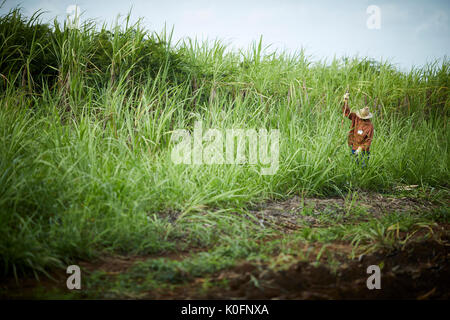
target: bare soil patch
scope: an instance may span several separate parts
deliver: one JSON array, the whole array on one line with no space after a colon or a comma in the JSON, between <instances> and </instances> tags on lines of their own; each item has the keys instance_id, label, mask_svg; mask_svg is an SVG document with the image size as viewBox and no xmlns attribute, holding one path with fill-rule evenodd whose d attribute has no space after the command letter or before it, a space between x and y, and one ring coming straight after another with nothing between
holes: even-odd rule
<instances>
[{"instance_id":1,"label":"bare soil patch","mask_svg":"<svg viewBox=\"0 0 450 320\"><path fill-rule=\"evenodd\" d=\"M262 226L270 226L288 232L301 228L305 221L309 226L316 227L320 226L317 216L325 214L332 216L344 215L355 208L366 210L373 217L379 217L386 213L398 212L429 211L440 206L427 200L419 200L414 198L387 196L377 193L371 193L361 192L353 199L345 199L337 197L333 198L302 198L298 196L282 201L274 202L267 202L256 206L250 210L251 214L258 219L257 223ZM310 214L300 214L305 211Z\"/></svg>"}]
</instances>

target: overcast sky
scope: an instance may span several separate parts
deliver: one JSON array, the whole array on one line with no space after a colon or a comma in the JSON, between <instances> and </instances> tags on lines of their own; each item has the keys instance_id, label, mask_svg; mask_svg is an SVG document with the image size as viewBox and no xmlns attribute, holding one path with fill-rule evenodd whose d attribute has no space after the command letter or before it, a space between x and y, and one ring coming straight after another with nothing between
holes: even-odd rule
<instances>
[{"instance_id":1,"label":"overcast sky","mask_svg":"<svg viewBox=\"0 0 450 320\"><path fill-rule=\"evenodd\" d=\"M48 11L43 17L46 22L56 16L63 20L74 5L78 5L82 12L81 20L94 18L100 22L113 22L118 14L125 15L130 9L134 21L141 16L146 27L153 31L161 31L165 22L169 27L174 26L175 39L186 37L205 39L220 39L236 48L247 48L251 42L257 40L262 34L264 45L272 44L272 48L284 49L292 52L304 48L307 55L312 55L314 60L323 59L331 59L334 55L365 56L380 60L388 60L402 69L408 69L414 65L419 66L438 58L450 57L450 0L405 1L355 0L265 1L228 0L218 1L194 0L185 1L177 0L136 0L132 1L96 0L25 0L19 1L7 0L0 10L0 14L7 13L9 9L18 5L23 8L26 15L30 15L39 8ZM376 6L375 11L367 10L370 5Z\"/></svg>"}]
</instances>

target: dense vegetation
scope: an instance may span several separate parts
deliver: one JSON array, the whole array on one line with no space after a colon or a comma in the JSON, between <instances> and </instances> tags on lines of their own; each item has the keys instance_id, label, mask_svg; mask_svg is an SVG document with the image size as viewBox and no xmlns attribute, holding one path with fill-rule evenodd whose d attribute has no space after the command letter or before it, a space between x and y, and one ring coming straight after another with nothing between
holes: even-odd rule
<instances>
[{"instance_id":1,"label":"dense vegetation","mask_svg":"<svg viewBox=\"0 0 450 320\"><path fill-rule=\"evenodd\" d=\"M220 238L243 236L249 231L232 212L242 212L249 204L268 199L279 199L294 195L342 195L352 189L387 191L399 184L415 184L448 188L448 147L450 135L447 127L449 108L450 65L448 59L402 73L388 62L377 62L359 57L311 62L304 53L271 52L259 41L243 52L231 52L221 42L203 43L188 39L173 45L170 33L151 33L125 19L124 23L109 29L92 21L85 22L77 29L56 22L52 25L43 24L37 15L25 18L18 9L0 18L0 265L4 275L19 275L25 271L42 271L81 258L88 258L103 252L148 253L174 249L181 245L199 244L206 246ZM248 165L175 165L170 158L171 131L180 128L192 129L195 119L212 128L263 128L280 130L280 166L275 175L261 176L257 167ZM346 88L350 88L350 106L356 109L368 104L374 112L375 137L369 166L363 170L350 161L346 138L349 122L342 120L341 102ZM171 212L180 212L176 225L170 222Z\"/></svg>"}]
</instances>

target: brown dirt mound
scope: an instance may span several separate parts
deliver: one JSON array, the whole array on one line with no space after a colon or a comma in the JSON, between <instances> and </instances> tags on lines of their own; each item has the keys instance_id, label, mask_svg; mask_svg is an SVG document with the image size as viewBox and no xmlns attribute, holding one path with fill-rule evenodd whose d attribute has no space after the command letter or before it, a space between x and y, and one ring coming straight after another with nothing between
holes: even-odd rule
<instances>
[{"instance_id":1,"label":"brown dirt mound","mask_svg":"<svg viewBox=\"0 0 450 320\"><path fill-rule=\"evenodd\" d=\"M221 289L212 290L203 298L212 299L227 299L231 298L248 299L449 299L450 295L448 290L450 286L449 253L449 246L448 241L429 240L429 241L408 243L402 250L389 253L380 252L369 255L357 260L351 260L347 263L342 264L335 274L325 265L315 266L308 262L299 262L294 264L286 270L274 271L266 266L251 265L247 263L230 270L225 271L217 276L217 281L228 278L229 284L228 290ZM369 265L381 265L381 290L368 290L366 283L369 276L366 271Z\"/></svg>"}]
</instances>

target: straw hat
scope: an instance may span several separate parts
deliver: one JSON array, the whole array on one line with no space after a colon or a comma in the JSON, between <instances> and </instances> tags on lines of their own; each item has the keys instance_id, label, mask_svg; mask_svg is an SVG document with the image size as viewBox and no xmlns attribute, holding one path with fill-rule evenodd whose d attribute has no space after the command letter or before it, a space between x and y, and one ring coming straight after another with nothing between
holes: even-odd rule
<instances>
[{"instance_id":1,"label":"straw hat","mask_svg":"<svg viewBox=\"0 0 450 320\"><path fill-rule=\"evenodd\" d=\"M359 118L364 119L369 119L373 117L373 114L369 112L369 108L367 107L365 107L361 109L357 111L356 110L356 114Z\"/></svg>"}]
</instances>

